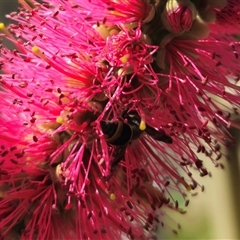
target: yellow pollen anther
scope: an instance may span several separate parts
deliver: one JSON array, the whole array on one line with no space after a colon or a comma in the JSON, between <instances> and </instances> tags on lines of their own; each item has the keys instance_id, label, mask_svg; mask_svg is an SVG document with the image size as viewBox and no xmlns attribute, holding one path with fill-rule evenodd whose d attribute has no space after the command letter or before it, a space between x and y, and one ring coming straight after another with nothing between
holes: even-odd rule
<instances>
[{"instance_id":1,"label":"yellow pollen anther","mask_svg":"<svg viewBox=\"0 0 240 240\"><path fill-rule=\"evenodd\" d=\"M63 124L64 120L62 117L58 116L56 119L56 122L60 124Z\"/></svg>"},{"instance_id":2,"label":"yellow pollen anther","mask_svg":"<svg viewBox=\"0 0 240 240\"><path fill-rule=\"evenodd\" d=\"M24 53L25 51L24 47L19 43L17 42L15 38L6 27L4 24L5 23L0 22L0 31L4 32L6 36L10 39L12 39L16 46L16 48L17 46L19 50Z\"/></svg>"},{"instance_id":3,"label":"yellow pollen anther","mask_svg":"<svg viewBox=\"0 0 240 240\"><path fill-rule=\"evenodd\" d=\"M44 54L37 46L33 46L32 48L32 52L37 56L43 60L48 63L50 62Z\"/></svg>"},{"instance_id":4,"label":"yellow pollen anther","mask_svg":"<svg viewBox=\"0 0 240 240\"><path fill-rule=\"evenodd\" d=\"M33 46L32 48L32 52L37 56L48 63L49 63L49 61L42 51L36 46Z\"/></svg>"},{"instance_id":5,"label":"yellow pollen anther","mask_svg":"<svg viewBox=\"0 0 240 240\"><path fill-rule=\"evenodd\" d=\"M5 27L4 23L1 22L0 25L0 30L5 31L6 29L6 27Z\"/></svg>"},{"instance_id":6,"label":"yellow pollen anther","mask_svg":"<svg viewBox=\"0 0 240 240\"><path fill-rule=\"evenodd\" d=\"M3 194L4 195L2 191L0 191L0 198L3 198Z\"/></svg>"},{"instance_id":7,"label":"yellow pollen anther","mask_svg":"<svg viewBox=\"0 0 240 240\"><path fill-rule=\"evenodd\" d=\"M10 32L9 32L4 23L1 22L0 25L0 31L4 32L9 38L14 39L14 38Z\"/></svg>"},{"instance_id":8,"label":"yellow pollen anther","mask_svg":"<svg viewBox=\"0 0 240 240\"><path fill-rule=\"evenodd\" d=\"M185 187L188 192L190 192L192 190L190 186L187 184Z\"/></svg>"},{"instance_id":9,"label":"yellow pollen anther","mask_svg":"<svg viewBox=\"0 0 240 240\"><path fill-rule=\"evenodd\" d=\"M129 58L129 54L127 54L123 56L120 58L120 61L124 64L126 64L127 63Z\"/></svg>"},{"instance_id":10,"label":"yellow pollen anther","mask_svg":"<svg viewBox=\"0 0 240 240\"><path fill-rule=\"evenodd\" d=\"M146 125L144 120L141 120L139 127L140 130L143 131L146 129Z\"/></svg>"},{"instance_id":11,"label":"yellow pollen anther","mask_svg":"<svg viewBox=\"0 0 240 240\"><path fill-rule=\"evenodd\" d=\"M116 195L113 193L110 194L110 199L113 200L117 199L116 198Z\"/></svg>"},{"instance_id":12,"label":"yellow pollen anther","mask_svg":"<svg viewBox=\"0 0 240 240\"><path fill-rule=\"evenodd\" d=\"M33 46L32 48L32 52L33 52L37 54L41 51L40 50L37 46Z\"/></svg>"}]
</instances>

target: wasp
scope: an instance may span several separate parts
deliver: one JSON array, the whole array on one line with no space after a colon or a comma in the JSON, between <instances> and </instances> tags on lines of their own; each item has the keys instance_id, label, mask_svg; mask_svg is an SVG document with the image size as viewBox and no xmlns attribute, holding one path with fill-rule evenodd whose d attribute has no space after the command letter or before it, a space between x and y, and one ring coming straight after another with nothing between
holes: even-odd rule
<instances>
[{"instance_id":1,"label":"wasp","mask_svg":"<svg viewBox=\"0 0 240 240\"><path fill-rule=\"evenodd\" d=\"M110 121L101 121L100 123L102 131L106 136L106 140L110 146L115 147L115 151L111 165L111 174L117 166L124 157L127 146L133 141L139 138L144 132L154 139L158 141L170 144L173 142L172 137L165 133L165 131L161 129L156 129L148 125L147 124L144 131L140 129L141 118L137 112L130 112L122 117L127 121L120 120L112 122Z\"/></svg>"}]
</instances>

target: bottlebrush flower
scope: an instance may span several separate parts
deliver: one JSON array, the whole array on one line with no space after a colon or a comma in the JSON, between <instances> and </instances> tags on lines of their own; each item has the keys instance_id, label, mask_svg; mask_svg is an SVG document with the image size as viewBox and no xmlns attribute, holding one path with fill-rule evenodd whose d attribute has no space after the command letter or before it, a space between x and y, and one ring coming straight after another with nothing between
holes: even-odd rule
<instances>
[{"instance_id":1,"label":"bottlebrush flower","mask_svg":"<svg viewBox=\"0 0 240 240\"><path fill-rule=\"evenodd\" d=\"M230 144L235 141L228 132L228 127L237 126L234 122L240 102L240 89L237 83L240 75L239 64L239 41L234 37L240 34L239 24L240 0L221 1L173 0L162 1L128 0L123 1L109 0L86 1L80 0L68 1L52 0L42 4L32 1L20 0L21 6L17 11L6 16L16 22L6 27L0 23L1 35L15 44L16 49L10 50L1 45L0 52L1 73L0 78L0 140L0 236L4 239L120 239L123 234L131 239L150 239L154 237L157 224L161 222L161 206L165 205L184 213L178 206L178 200L173 198L172 191L178 191L188 204L186 192L199 186L194 177L196 170L203 177L209 173L197 153L202 152L217 166L222 155L221 146Z\"/></svg>"}]
</instances>

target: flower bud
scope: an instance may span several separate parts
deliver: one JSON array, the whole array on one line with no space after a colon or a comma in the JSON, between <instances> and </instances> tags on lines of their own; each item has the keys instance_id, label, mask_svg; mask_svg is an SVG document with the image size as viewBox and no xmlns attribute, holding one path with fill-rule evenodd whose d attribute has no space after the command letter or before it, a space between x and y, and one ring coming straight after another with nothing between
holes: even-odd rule
<instances>
[{"instance_id":1,"label":"flower bud","mask_svg":"<svg viewBox=\"0 0 240 240\"><path fill-rule=\"evenodd\" d=\"M196 17L197 11L194 4L188 0L168 0L162 13L161 18L163 25L168 31L175 33L181 33L190 30L192 26L193 22Z\"/></svg>"},{"instance_id":2,"label":"flower bud","mask_svg":"<svg viewBox=\"0 0 240 240\"><path fill-rule=\"evenodd\" d=\"M196 7L198 11L198 13L202 20L208 23L215 22L216 18L216 13L220 10L226 6L227 2L227 0L205 0L204 4L200 4L196 5Z\"/></svg>"}]
</instances>

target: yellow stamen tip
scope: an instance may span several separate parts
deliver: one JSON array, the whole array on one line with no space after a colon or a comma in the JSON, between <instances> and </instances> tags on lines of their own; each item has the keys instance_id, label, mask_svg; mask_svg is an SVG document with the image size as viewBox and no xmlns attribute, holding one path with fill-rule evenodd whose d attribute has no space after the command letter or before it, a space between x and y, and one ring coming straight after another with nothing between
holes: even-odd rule
<instances>
[{"instance_id":1,"label":"yellow stamen tip","mask_svg":"<svg viewBox=\"0 0 240 240\"><path fill-rule=\"evenodd\" d=\"M142 119L139 126L139 128L142 132L143 131L146 129L146 125L144 121Z\"/></svg>"},{"instance_id":2,"label":"yellow stamen tip","mask_svg":"<svg viewBox=\"0 0 240 240\"><path fill-rule=\"evenodd\" d=\"M38 46L33 46L32 48L32 52L40 58L47 62L48 62L47 58L46 57L43 52L42 52Z\"/></svg>"},{"instance_id":3,"label":"yellow stamen tip","mask_svg":"<svg viewBox=\"0 0 240 240\"><path fill-rule=\"evenodd\" d=\"M33 46L32 48L32 52L36 54L41 54L41 53L40 49L36 46Z\"/></svg>"},{"instance_id":4,"label":"yellow stamen tip","mask_svg":"<svg viewBox=\"0 0 240 240\"><path fill-rule=\"evenodd\" d=\"M110 199L113 200L117 199L116 198L116 195L113 193L110 194Z\"/></svg>"},{"instance_id":5,"label":"yellow stamen tip","mask_svg":"<svg viewBox=\"0 0 240 240\"><path fill-rule=\"evenodd\" d=\"M129 58L129 54L128 54L124 55L124 56L120 58L120 61L124 64L126 64L127 63Z\"/></svg>"},{"instance_id":6,"label":"yellow stamen tip","mask_svg":"<svg viewBox=\"0 0 240 240\"><path fill-rule=\"evenodd\" d=\"M4 23L1 22L0 25L0 30L5 30L5 26Z\"/></svg>"},{"instance_id":7,"label":"yellow stamen tip","mask_svg":"<svg viewBox=\"0 0 240 240\"><path fill-rule=\"evenodd\" d=\"M56 122L60 124L63 124L64 120L62 117L58 116L56 119Z\"/></svg>"},{"instance_id":8,"label":"yellow stamen tip","mask_svg":"<svg viewBox=\"0 0 240 240\"><path fill-rule=\"evenodd\" d=\"M3 193L4 192L0 191L0 198L3 198Z\"/></svg>"},{"instance_id":9,"label":"yellow stamen tip","mask_svg":"<svg viewBox=\"0 0 240 240\"><path fill-rule=\"evenodd\" d=\"M192 190L190 186L188 185L185 186L187 191L190 192Z\"/></svg>"}]
</instances>

